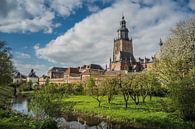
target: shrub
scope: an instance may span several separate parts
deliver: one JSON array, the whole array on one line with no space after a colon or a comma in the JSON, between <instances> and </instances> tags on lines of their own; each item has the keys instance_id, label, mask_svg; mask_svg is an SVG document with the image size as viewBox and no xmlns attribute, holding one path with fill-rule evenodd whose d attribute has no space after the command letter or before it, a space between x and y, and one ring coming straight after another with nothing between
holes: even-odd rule
<instances>
[{"instance_id":1,"label":"shrub","mask_svg":"<svg viewBox=\"0 0 195 129\"><path fill-rule=\"evenodd\" d=\"M179 111L181 116L184 120L195 120L195 95L194 97L195 91L195 78L191 77L186 77L181 80L174 81L172 84L172 93L171 91L172 98L174 102L176 107Z\"/></svg>"},{"instance_id":2,"label":"shrub","mask_svg":"<svg viewBox=\"0 0 195 129\"><path fill-rule=\"evenodd\" d=\"M44 121L40 127L40 129L58 129L57 124L57 122L51 119L48 119Z\"/></svg>"}]
</instances>

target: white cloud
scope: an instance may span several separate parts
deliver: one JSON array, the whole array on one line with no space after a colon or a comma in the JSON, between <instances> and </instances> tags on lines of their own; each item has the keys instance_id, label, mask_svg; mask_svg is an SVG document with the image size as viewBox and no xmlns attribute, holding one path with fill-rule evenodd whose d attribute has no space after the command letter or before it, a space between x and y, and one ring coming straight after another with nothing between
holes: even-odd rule
<instances>
[{"instance_id":1,"label":"white cloud","mask_svg":"<svg viewBox=\"0 0 195 129\"><path fill-rule=\"evenodd\" d=\"M161 4L156 4L151 7L147 7L141 8L139 4L132 4L132 2L127 0L117 2L111 6L95 14L93 14L82 21L78 23L64 34L49 42L45 47L41 48L37 45L35 50L37 57L47 60L51 62L62 63L68 65L75 66L84 64L89 63L98 63L103 64L107 63L110 57L112 57L113 40L116 36L116 31L119 26L119 22L123 11L127 20L127 25L130 31L130 36L133 36L134 54L137 57L149 57L154 55L158 48L159 39L162 38L164 39L169 33L169 29L175 25L178 22L183 19L190 17L192 14L188 14L181 11L175 10L176 6L169 1L161 2Z\"/></svg>"},{"instance_id":2,"label":"white cloud","mask_svg":"<svg viewBox=\"0 0 195 129\"><path fill-rule=\"evenodd\" d=\"M0 32L8 33L19 32L35 32L42 31L46 33L51 33L53 29L59 26L59 23L54 23L54 18L56 17L56 13L59 16L68 16L72 13L78 8L80 8L82 4L82 0L1 0L0 9Z\"/></svg>"},{"instance_id":3,"label":"white cloud","mask_svg":"<svg viewBox=\"0 0 195 129\"><path fill-rule=\"evenodd\" d=\"M28 59L32 57L29 55L30 54L19 52L15 52L15 58L18 59Z\"/></svg>"},{"instance_id":4,"label":"white cloud","mask_svg":"<svg viewBox=\"0 0 195 129\"><path fill-rule=\"evenodd\" d=\"M68 16L72 13L74 13L74 10L78 8L82 7L82 0L49 0L49 4L51 5L51 9L55 10L58 14L64 16Z\"/></svg>"},{"instance_id":5,"label":"white cloud","mask_svg":"<svg viewBox=\"0 0 195 129\"><path fill-rule=\"evenodd\" d=\"M52 29L58 26L58 24L54 24L52 20L55 18L55 14L47 9L46 8L44 4L44 0L31 0L33 1L25 0L16 0L18 1L10 0L2 0L3 3L0 6L0 12L5 15L1 15L0 18L0 32L10 33L15 32L34 32L43 31L48 33L52 32ZM4 6L4 9L1 8L1 6Z\"/></svg>"},{"instance_id":6,"label":"white cloud","mask_svg":"<svg viewBox=\"0 0 195 129\"><path fill-rule=\"evenodd\" d=\"M100 9L98 6L94 5L89 5L88 8L89 12L93 12L91 13L99 11Z\"/></svg>"},{"instance_id":7,"label":"white cloud","mask_svg":"<svg viewBox=\"0 0 195 129\"><path fill-rule=\"evenodd\" d=\"M19 61L15 60L13 60L14 64L15 68L16 66L16 70L17 70L22 73L22 74L27 75L30 73L31 69L34 69L36 73L36 75L41 76L44 74L48 74L45 72L48 71L48 67L42 64L24 64Z\"/></svg>"},{"instance_id":8,"label":"white cloud","mask_svg":"<svg viewBox=\"0 0 195 129\"><path fill-rule=\"evenodd\" d=\"M195 1L194 0L190 0L189 4L188 4L191 9L194 10L195 10Z\"/></svg>"}]
</instances>

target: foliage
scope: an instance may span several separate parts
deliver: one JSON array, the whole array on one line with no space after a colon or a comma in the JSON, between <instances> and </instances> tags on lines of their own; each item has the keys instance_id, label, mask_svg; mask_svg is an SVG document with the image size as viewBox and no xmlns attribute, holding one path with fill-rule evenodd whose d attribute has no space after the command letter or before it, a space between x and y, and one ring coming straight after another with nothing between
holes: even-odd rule
<instances>
[{"instance_id":1,"label":"foliage","mask_svg":"<svg viewBox=\"0 0 195 129\"><path fill-rule=\"evenodd\" d=\"M168 88L169 91L174 105L181 116L183 118L187 120L191 120L194 119L194 114L192 108L194 108L194 93L195 95L194 86L194 75L190 74L190 73L195 65L195 32L195 19L193 19L188 21L182 22L177 25L175 29L173 29L171 34L162 47L156 59L155 58L155 63L154 67L156 72L158 76L158 78L163 85Z\"/></svg>"},{"instance_id":2,"label":"foliage","mask_svg":"<svg viewBox=\"0 0 195 129\"><path fill-rule=\"evenodd\" d=\"M13 93L14 90L13 87L9 86L4 86L0 85L0 107L4 108L10 105L11 103L11 102L13 95L14 91Z\"/></svg>"},{"instance_id":3,"label":"foliage","mask_svg":"<svg viewBox=\"0 0 195 129\"><path fill-rule=\"evenodd\" d=\"M63 106L66 107L66 106L62 104L61 99L64 94L64 92L58 92L58 89L53 84L49 84L49 85L44 87L43 89L39 90L36 91L34 95L32 100L31 107L36 114L37 116L41 116L46 117L44 116L50 117L55 116L60 114Z\"/></svg>"},{"instance_id":4,"label":"foliage","mask_svg":"<svg viewBox=\"0 0 195 129\"><path fill-rule=\"evenodd\" d=\"M185 75L191 70L195 63L195 37L195 18L191 20L187 21L177 24L176 28L172 30L170 37L169 37L161 48L157 56L155 64L156 71L159 77L159 78L164 85L168 85L172 80L181 79Z\"/></svg>"},{"instance_id":5,"label":"foliage","mask_svg":"<svg viewBox=\"0 0 195 129\"><path fill-rule=\"evenodd\" d=\"M91 116L97 116L101 118L106 119L109 121L113 121L117 123L124 124L130 124L132 128L148 129L152 129L156 128L161 129L191 129L195 128L195 123L193 122L186 122L180 119L178 119L174 117L168 113L163 111L161 106L161 102L162 98L165 101L170 101L170 99L168 98L153 97L153 98L150 102L149 98L146 98L145 103L140 103L139 105L135 105L133 101L134 100L129 99L129 104L127 109L122 108L124 107L123 96L121 95L119 96L115 96L113 99L111 104L107 104L107 99L106 95L103 99L101 108L97 108L97 103L92 97L86 96L70 96L69 98L65 98L65 102L73 102L77 104L73 108L78 112L87 114Z\"/></svg>"},{"instance_id":6,"label":"foliage","mask_svg":"<svg viewBox=\"0 0 195 129\"><path fill-rule=\"evenodd\" d=\"M102 85L104 87L106 94L108 98L108 103L111 103L111 101L113 97L113 96L117 94L118 80L117 78L107 78L99 85Z\"/></svg>"},{"instance_id":7,"label":"foliage","mask_svg":"<svg viewBox=\"0 0 195 129\"><path fill-rule=\"evenodd\" d=\"M0 128L3 129L36 129L40 126L41 122L41 121L34 120L25 116L18 115L14 113L9 110L10 111L6 110L5 110L1 108L0 108Z\"/></svg>"},{"instance_id":8,"label":"foliage","mask_svg":"<svg viewBox=\"0 0 195 129\"><path fill-rule=\"evenodd\" d=\"M106 95L105 88L104 86L100 84L101 85L97 85L95 84L95 80L93 78L89 78L87 81L86 86L86 93L96 100L98 103L98 107L102 106L101 105L102 98Z\"/></svg>"},{"instance_id":9,"label":"foliage","mask_svg":"<svg viewBox=\"0 0 195 129\"><path fill-rule=\"evenodd\" d=\"M57 124L57 122L52 119L48 119L44 121L40 127L40 129L58 129Z\"/></svg>"},{"instance_id":10,"label":"foliage","mask_svg":"<svg viewBox=\"0 0 195 129\"><path fill-rule=\"evenodd\" d=\"M6 47L6 43L4 41L0 41L0 84L7 84L11 82L12 80L12 75L14 70L13 65L11 59L10 48Z\"/></svg>"},{"instance_id":11,"label":"foliage","mask_svg":"<svg viewBox=\"0 0 195 129\"><path fill-rule=\"evenodd\" d=\"M121 73L118 77L119 84L118 84L121 94L122 92L124 103L125 101L125 106L126 110L128 107L128 103L130 95L132 91L131 92L132 77L133 76L128 76L122 77Z\"/></svg>"},{"instance_id":12,"label":"foliage","mask_svg":"<svg viewBox=\"0 0 195 129\"><path fill-rule=\"evenodd\" d=\"M186 76L181 80L176 80L171 83L172 86L171 93L174 104L180 112L181 117L185 120L195 120L195 95L194 97L195 91L195 72L193 76Z\"/></svg>"}]
</instances>

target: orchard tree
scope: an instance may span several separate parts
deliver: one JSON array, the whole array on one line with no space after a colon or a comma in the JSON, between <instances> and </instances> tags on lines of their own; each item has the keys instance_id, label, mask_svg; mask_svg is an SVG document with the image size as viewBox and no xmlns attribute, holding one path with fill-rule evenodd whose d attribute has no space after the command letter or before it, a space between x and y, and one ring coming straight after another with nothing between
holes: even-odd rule
<instances>
[{"instance_id":1,"label":"orchard tree","mask_svg":"<svg viewBox=\"0 0 195 129\"><path fill-rule=\"evenodd\" d=\"M10 48L6 47L6 43L4 41L0 41L0 84L7 84L11 82L13 74L13 68L14 70L13 65L11 59L12 57L10 53Z\"/></svg>"},{"instance_id":2,"label":"orchard tree","mask_svg":"<svg viewBox=\"0 0 195 129\"><path fill-rule=\"evenodd\" d=\"M148 71L146 71L147 80L146 78L147 82L148 92L148 94L150 97L150 102L152 99L152 97L155 93L156 95L161 94L165 94L161 92L164 92L160 90L164 89L162 88L160 83L158 79L156 73L151 70Z\"/></svg>"},{"instance_id":3,"label":"orchard tree","mask_svg":"<svg viewBox=\"0 0 195 129\"><path fill-rule=\"evenodd\" d=\"M91 96L93 98L98 102L98 107L102 106L101 105L101 101L102 102L104 96L106 95L105 88L102 84L101 86L101 83L98 85L97 86L94 79L90 77L87 81L86 86L86 90L87 94Z\"/></svg>"},{"instance_id":4,"label":"orchard tree","mask_svg":"<svg viewBox=\"0 0 195 129\"><path fill-rule=\"evenodd\" d=\"M104 87L107 97L108 103L111 103L111 101L113 97L116 93L117 88L118 86L118 82L117 78L107 78L100 84Z\"/></svg>"},{"instance_id":5,"label":"orchard tree","mask_svg":"<svg viewBox=\"0 0 195 129\"><path fill-rule=\"evenodd\" d=\"M118 86L120 90L121 94L122 92L123 99L125 103L125 107L127 110L128 106L128 103L130 95L131 94L132 96L132 86L131 88L132 84L132 76L131 75L127 75L123 76L120 74L118 76L118 84L119 82Z\"/></svg>"}]
</instances>

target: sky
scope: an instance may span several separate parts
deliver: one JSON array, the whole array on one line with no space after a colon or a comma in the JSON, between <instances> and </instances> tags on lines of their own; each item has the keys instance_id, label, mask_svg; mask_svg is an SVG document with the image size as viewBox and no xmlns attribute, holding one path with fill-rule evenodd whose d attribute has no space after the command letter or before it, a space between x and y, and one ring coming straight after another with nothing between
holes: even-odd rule
<instances>
[{"instance_id":1,"label":"sky","mask_svg":"<svg viewBox=\"0 0 195 129\"><path fill-rule=\"evenodd\" d=\"M159 49L159 42L160 38L165 42L171 31L170 31L178 22L194 18L195 14L195 0L0 0L0 40L5 41L11 49L14 65L18 71L26 75L30 72L31 69L35 69L37 75L47 74L48 69L54 66L61 67L75 67L93 63L102 65L102 67L109 63L109 59L112 55L113 42L117 35L117 31L122 15L124 15L129 31L129 37L133 39L133 43L134 55L136 58L140 57L142 58L154 56Z\"/></svg>"}]
</instances>

